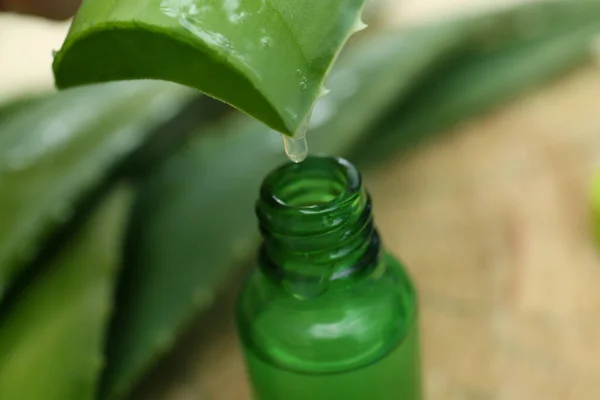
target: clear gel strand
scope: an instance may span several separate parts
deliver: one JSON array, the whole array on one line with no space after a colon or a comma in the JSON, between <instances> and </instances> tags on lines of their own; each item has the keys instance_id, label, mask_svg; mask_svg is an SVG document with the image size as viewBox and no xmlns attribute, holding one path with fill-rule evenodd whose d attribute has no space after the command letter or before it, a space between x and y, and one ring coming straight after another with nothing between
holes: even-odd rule
<instances>
[{"instance_id":1,"label":"clear gel strand","mask_svg":"<svg viewBox=\"0 0 600 400\"><path fill-rule=\"evenodd\" d=\"M312 108L293 136L281 135L284 143L285 153L290 160L295 163L299 163L305 160L308 155L308 146L306 136L309 129L313 111ZM323 87L321 87L319 98L326 96L329 92L329 90ZM302 71L297 69L297 74L302 75ZM302 77L302 81L305 82L306 78ZM297 117L294 113L294 117L297 118Z\"/></svg>"},{"instance_id":2,"label":"clear gel strand","mask_svg":"<svg viewBox=\"0 0 600 400\"><path fill-rule=\"evenodd\" d=\"M285 153L292 162L299 163L305 160L308 154L308 148L305 131L301 135L293 137L281 134L284 142Z\"/></svg>"}]
</instances>

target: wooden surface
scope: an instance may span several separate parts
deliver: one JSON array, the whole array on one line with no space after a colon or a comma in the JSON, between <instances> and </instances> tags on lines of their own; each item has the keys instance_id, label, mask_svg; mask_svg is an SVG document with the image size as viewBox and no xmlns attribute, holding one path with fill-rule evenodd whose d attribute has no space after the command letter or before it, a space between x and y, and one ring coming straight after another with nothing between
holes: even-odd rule
<instances>
[{"instance_id":1,"label":"wooden surface","mask_svg":"<svg viewBox=\"0 0 600 400\"><path fill-rule=\"evenodd\" d=\"M423 331L426 365L426 383L429 399L584 400L600 399L600 257L590 232L589 184L595 172L600 172L600 70L592 66L493 114L470 123L406 159L386 165L369 177L380 227L388 247L404 259L416 278L420 290L424 318Z\"/></svg>"},{"instance_id":2,"label":"wooden surface","mask_svg":"<svg viewBox=\"0 0 600 400\"><path fill-rule=\"evenodd\" d=\"M426 390L429 400L600 400L600 257L591 235L588 190L593 173L600 170L600 69L594 66L577 72L498 111L469 122L432 143L366 174L366 181L373 196L377 222L386 246L405 261L419 286L422 308ZM248 400L249 396L232 321L233 287L206 319L190 332L186 341L171 358L173 384L141 394L140 398L179 400L205 399L220 400Z\"/></svg>"}]
</instances>

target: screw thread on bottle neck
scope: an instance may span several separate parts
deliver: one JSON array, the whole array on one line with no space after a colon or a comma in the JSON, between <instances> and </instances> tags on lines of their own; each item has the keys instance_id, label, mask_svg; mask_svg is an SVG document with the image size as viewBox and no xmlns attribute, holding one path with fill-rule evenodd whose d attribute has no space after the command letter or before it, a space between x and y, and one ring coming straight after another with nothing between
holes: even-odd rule
<instances>
[{"instance_id":1,"label":"screw thread on bottle neck","mask_svg":"<svg viewBox=\"0 0 600 400\"><path fill-rule=\"evenodd\" d=\"M267 274L279 280L327 288L332 282L356 276L374 266L379 256L379 238L373 224L370 198L363 185L360 174L354 166L344 159L312 156L300 164L288 163L270 173L263 183L256 209L264 242L261 251L261 266Z\"/></svg>"}]
</instances>

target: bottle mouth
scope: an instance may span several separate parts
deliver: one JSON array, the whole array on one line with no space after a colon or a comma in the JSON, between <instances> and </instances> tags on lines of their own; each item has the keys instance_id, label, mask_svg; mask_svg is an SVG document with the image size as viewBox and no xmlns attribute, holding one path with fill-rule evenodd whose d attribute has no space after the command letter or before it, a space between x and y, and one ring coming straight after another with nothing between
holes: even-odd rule
<instances>
[{"instance_id":1,"label":"bottle mouth","mask_svg":"<svg viewBox=\"0 0 600 400\"><path fill-rule=\"evenodd\" d=\"M357 169L345 159L327 156L309 156L306 160L300 163L286 163L269 174L264 181L260 193L261 201L273 208L282 211L286 209L297 212L309 214L326 212L333 208L338 208L348 201L350 201L360 194L362 187L361 176Z\"/></svg>"},{"instance_id":2,"label":"bottle mouth","mask_svg":"<svg viewBox=\"0 0 600 400\"><path fill-rule=\"evenodd\" d=\"M370 199L362 183L361 175L355 167L345 159L326 156L311 156L301 163L287 163L274 170L264 180L256 207L260 230L264 240L261 252L261 262L265 272L279 280L285 277L290 282L295 282L313 290L324 290L330 282L353 276L358 272L367 271L367 266L374 266L379 253L379 241L373 225Z\"/></svg>"}]
</instances>

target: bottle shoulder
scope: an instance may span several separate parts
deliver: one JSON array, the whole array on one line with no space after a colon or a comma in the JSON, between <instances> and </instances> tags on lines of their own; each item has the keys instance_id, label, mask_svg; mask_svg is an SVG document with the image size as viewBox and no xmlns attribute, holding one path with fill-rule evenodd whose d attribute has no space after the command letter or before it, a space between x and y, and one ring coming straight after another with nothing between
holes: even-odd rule
<instances>
[{"instance_id":1,"label":"bottle shoulder","mask_svg":"<svg viewBox=\"0 0 600 400\"><path fill-rule=\"evenodd\" d=\"M416 318L416 295L410 279L402 266L389 255L384 255L372 274L341 288L326 291L310 298L300 298L289 292L284 285L275 284L257 270L248 281L238 304L238 324L244 345L259 356L284 368L300 371L331 372L352 369L373 362L389 353L406 335Z\"/></svg>"}]
</instances>

